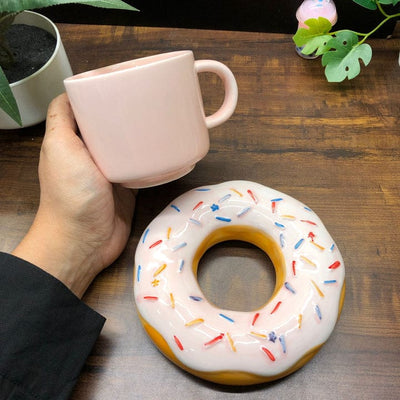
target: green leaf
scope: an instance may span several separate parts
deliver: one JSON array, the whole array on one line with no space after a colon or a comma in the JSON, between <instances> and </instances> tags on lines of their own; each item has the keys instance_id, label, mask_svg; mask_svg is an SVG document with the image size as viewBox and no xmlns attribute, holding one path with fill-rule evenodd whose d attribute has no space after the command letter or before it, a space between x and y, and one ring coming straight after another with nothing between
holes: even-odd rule
<instances>
[{"instance_id":1,"label":"green leaf","mask_svg":"<svg viewBox=\"0 0 400 400\"><path fill-rule=\"evenodd\" d=\"M16 122L22 127L22 121L20 113L14 96L12 92L7 79L2 68L0 66L0 107Z\"/></svg>"},{"instance_id":2,"label":"green leaf","mask_svg":"<svg viewBox=\"0 0 400 400\"><path fill-rule=\"evenodd\" d=\"M361 6L370 10L376 10L377 8L376 2L373 0L353 0L353 2L354 2Z\"/></svg>"},{"instance_id":3,"label":"green leaf","mask_svg":"<svg viewBox=\"0 0 400 400\"><path fill-rule=\"evenodd\" d=\"M305 46L309 42L317 39L317 42L319 42L319 37L327 34L331 30L332 26L329 20L320 16L318 19L314 18L306 20L305 23L309 28L308 29L304 28L299 28L295 35L293 37L295 44L300 47Z\"/></svg>"},{"instance_id":4,"label":"green leaf","mask_svg":"<svg viewBox=\"0 0 400 400\"><path fill-rule=\"evenodd\" d=\"M358 37L354 32L345 30L338 32L336 36L329 43L331 50L322 56L322 65L325 66L325 74L329 82L342 82L345 78L352 79L360 73L360 59L365 63L363 64L368 65L372 56L372 48L367 44L358 44Z\"/></svg>"},{"instance_id":5,"label":"green leaf","mask_svg":"<svg viewBox=\"0 0 400 400\"><path fill-rule=\"evenodd\" d=\"M0 12L19 12L25 10L29 10L38 8L42 8L50 6L65 4L83 4L92 6L97 7L115 9L129 10L134 11L138 11L137 9L124 2L121 0L1 0L0 7Z\"/></svg>"},{"instance_id":6,"label":"green leaf","mask_svg":"<svg viewBox=\"0 0 400 400\"><path fill-rule=\"evenodd\" d=\"M381 4L388 5L392 4L393 6L398 5L396 4L400 2L400 0L379 0L377 1Z\"/></svg>"},{"instance_id":7,"label":"green leaf","mask_svg":"<svg viewBox=\"0 0 400 400\"><path fill-rule=\"evenodd\" d=\"M325 53L330 50L329 42L332 38L332 36L328 35L323 35L311 39L305 44L301 51L302 53L307 55L315 53L318 56Z\"/></svg>"}]
</instances>

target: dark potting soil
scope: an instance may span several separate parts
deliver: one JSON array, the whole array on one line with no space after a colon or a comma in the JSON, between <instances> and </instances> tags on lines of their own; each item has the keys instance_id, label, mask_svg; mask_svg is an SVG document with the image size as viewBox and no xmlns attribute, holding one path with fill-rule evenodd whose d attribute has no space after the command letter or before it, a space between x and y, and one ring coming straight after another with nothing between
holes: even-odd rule
<instances>
[{"instance_id":1,"label":"dark potting soil","mask_svg":"<svg viewBox=\"0 0 400 400\"><path fill-rule=\"evenodd\" d=\"M56 39L48 32L40 28L23 24L13 24L8 30L6 34L6 40L9 48L14 55L15 61L11 68L3 70L10 84L22 79L32 74L41 68L49 59L55 50L56 44Z\"/></svg>"}]
</instances>

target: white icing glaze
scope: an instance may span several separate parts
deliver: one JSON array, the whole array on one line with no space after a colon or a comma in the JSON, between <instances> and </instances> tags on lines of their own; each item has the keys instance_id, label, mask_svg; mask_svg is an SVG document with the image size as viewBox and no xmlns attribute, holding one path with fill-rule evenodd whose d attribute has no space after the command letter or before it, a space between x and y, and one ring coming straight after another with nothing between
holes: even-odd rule
<instances>
[{"instance_id":1,"label":"white icing glaze","mask_svg":"<svg viewBox=\"0 0 400 400\"><path fill-rule=\"evenodd\" d=\"M232 181L191 190L179 197L154 219L142 235L136 251L134 285L136 305L143 319L161 334L179 361L189 368L199 371L242 371L266 377L274 376L288 370L309 351L327 340L333 330L338 316L340 299L345 273L341 255L323 224L315 213L298 201L284 194L256 183L245 181ZM283 253L285 266L284 284L272 299L259 310L246 312L218 309L204 297L192 269L193 259L196 251L206 236L221 227L235 225L254 227L273 238ZM197 321L193 325L187 326L191 321Z\"/></svg>"}]
</instances>

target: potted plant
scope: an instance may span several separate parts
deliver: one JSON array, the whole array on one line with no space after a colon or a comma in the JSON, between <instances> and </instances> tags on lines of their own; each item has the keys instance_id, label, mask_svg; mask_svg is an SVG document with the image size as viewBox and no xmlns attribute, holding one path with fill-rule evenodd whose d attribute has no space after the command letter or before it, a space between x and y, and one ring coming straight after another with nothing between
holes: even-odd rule
<instances>
[{"instance_id":1,"label":"potted plant","mask_svg":"<svg viewBox=\"0 0 400 400\"><path fill-rule=\"evenodd\" d=\"M0 129L11 129L33 125L44 120L46 115L48 105L53 98L64 91L63 84L63 78L73 75L57 28L49 19L42 15L28 10L61 4L76 3L98 7L138 11L135 8L120 0L1 0L0 5ZM32 33L33 28L34 41L42 37L50 42L52 47L45 60L40 61L27 72L23 71L19 74L16 68L24 64L24 57L29 61L37 57L28 55L21 42L25 35L25 31ZM9 47L9 41L17 41L18 50ZM28 41L27 49L34 47L30 39L24 38ZM10 30L18 28L23 29L17 32ZM18 62L14 62L14 57L18 57Z\"/></svg>"},{"instance_id":2,"label":"potted plant","mask_svg":"<svg viewBox=\"0 0 400 400\"><path fill-rule=\"evenodd\" d=\"M400 17L400 12L393 12L389 13L382 7L390 5L394 7L400 3L400 0L352 0L357 4L370 10L377 11L382 14L382 21L373 29L367 33L361 33L350 30L342 30L331 32L332 26L328 20L322 17L309 19L305 23L309 28L299 28L293 38L295 45L302 48L302 53L307 54L311 54L322 55L322 64L325 68L325 76L329 82L341 82L346 78L351 79L355 78L361 71L360 62L361 59L366 67L372 58L372 50L369 44L365 43L367 39L379 29L384 24L390 20Z\"/></svg>"}]
</instances>

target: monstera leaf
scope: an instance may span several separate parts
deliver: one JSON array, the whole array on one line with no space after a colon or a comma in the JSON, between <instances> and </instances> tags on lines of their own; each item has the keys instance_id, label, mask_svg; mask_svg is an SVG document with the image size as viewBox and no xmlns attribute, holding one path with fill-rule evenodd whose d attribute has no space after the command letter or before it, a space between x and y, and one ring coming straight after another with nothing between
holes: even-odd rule
<instances>
[{"instance_id":1,"label":"monstera leaf","mask_svg":"<svg viewBox=\"0 0 400 400\"><path fill-rule=\"evenodd\" d=\"M358 44L358 37L354 32L345 30L338 32L336 36L329 41L330 51L324 54L322 58L322 65L325 66L325 73L326 77L329 82L342 82L345 78L352 79L360 73L360 59L365 63L363 64L368 65L372 57L372 48L367 44Z\"/></svg>"},{"instance_id":2,"label":"monstera leaf","mask_svg":"<svg viewBox=\"0 0 400 400\"><path fill-rule=\"evenodd\" d=\"M330 48L328 48L328 43L331 39L331 35L326 35L331 30L332 26L329 20L325 18L319 17L318 19L314 18L306 20L305 23L309 28L300 28L296 33L293 38L294 42L298 47L302 47L302 53L307 55L315 52L317 56L320 55Z\"/></svg>"}]
</instances>

